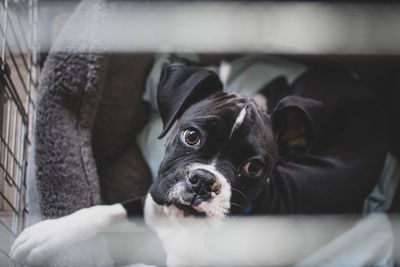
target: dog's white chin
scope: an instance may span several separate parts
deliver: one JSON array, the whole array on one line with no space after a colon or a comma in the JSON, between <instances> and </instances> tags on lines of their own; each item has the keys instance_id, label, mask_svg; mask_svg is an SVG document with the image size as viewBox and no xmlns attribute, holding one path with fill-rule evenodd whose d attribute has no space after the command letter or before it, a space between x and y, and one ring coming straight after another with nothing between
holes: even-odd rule
<instances>
[{"instance_id":1,"label":"dog's white chin","mask_svg":"<svg viewBox=\"0 0 400 267\"><path fill-rule=\"evenodd\" d=\"M187 203L181 202L182 205L190 206L192 208L201 215L196 216L195 214L189 214L189 215L175 205L174 204L166 206L163 206L163 211L170 219L181 220L184 218L192 218L201 220L202 219L222 219L226 217L229 211L229 206L224 206L214 205L210 202L203 202L197 206L191 206Z\"/></svg>"},{"instance_id":2,"label":"dog's white chin","mask_svg":"<svg viewBox=\"0 0 400 267\"><path fill-rule=\"evenodd\" d=\"M191 223L194 221L201 222L203 221L207 223L221 221L228 215L229 205L223 206L216 206L209 202L204 202L197 206L195 209L199 212L203 213L205 215L200 217L198 216L185 215L183 210L179 209L176 205L160 205L156 203L153 199L149 193L146 198L144 213L145 219L146 224L152 228L157 225L170 224L167 222L179 223L183 223L187 222Z\"/></svg>"},{"instance_id":3,"label":"dog's white chin","mask_svg":"<svg viewBox=\"0 0 400 267\"><path fill-rule=\"evenodd\" d=\"M172 219L176 218L177 219L185 217L184 215L184 211L180 209L173 204L168 206L163 206L163 210L166 215L167 216Z\"/></svg>"},{"instance_id":4,"label":"dog's white chin","mask_svg":"<svg viewBox=\"0 0 400 267\"><path fill-rule=\"evenodd\" d=\"M224 218L228 214L230 206L230 202L227 202L223 204L225 205L221 205L221 203L214 204L212 200L211 202L203 202L196 207L196 210L203 213L208 217L217 218Z\"/></svg>"}]
</instances>

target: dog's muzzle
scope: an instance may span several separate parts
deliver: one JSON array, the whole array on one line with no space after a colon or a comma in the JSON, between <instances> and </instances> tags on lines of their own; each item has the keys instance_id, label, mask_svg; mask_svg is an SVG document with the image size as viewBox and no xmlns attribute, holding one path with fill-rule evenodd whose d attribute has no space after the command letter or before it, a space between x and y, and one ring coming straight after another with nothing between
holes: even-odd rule
<instances>
[{"instance_id":1,"label":"dog's muzzle","mask_svg":"<svg viewBox=\"0 0 400 267\"><path fill-rule=\"evenodd\" d=\"M197 169L190 172L186 181L187 192L185 194L182 198L184 201L189 203L193 206L198 206L201 202L210 200L213 196L213 193L218 194L221 187L219 180L214 174L206 170L202 169Z\"/></svg>"}]
</instances>

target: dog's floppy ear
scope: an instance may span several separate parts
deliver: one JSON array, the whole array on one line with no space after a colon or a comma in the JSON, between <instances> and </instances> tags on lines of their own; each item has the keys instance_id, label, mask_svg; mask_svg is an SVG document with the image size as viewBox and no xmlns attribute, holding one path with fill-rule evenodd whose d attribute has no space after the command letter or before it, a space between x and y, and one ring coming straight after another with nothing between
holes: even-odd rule
<instances>
[{"instance_id":1,"label":"dog's floppy ear","mask_svg":"<svg viewBox=\"0 0 400 267\"><path fill-rule=\"evenodd\" d=\"M278 149L281 156L285 156L290 155L295 152L306 152L317 142L319 133L317 125L323 123L324 111L324 107L323 103L312 99L296 96L289 96L282 99L277 105L271 115L272 123L274 131L277 135L278 141Z\"/></svg>"},{"instance_id":2,"label":"dog's floppy ear","mask_svg":"<svg viewBox=\"0 0 400 267\"><path fill-rule=\"evenodd\" d=\"M216 73L201 67L177 66L171 66L163 69L158 87L157 96L157 101L163 124L163 130L159 137L162 138L166 134L173 124L183 113L189 106L209 96L218 91L222 91L222 85Z\"/></svg>"}]
</instances>

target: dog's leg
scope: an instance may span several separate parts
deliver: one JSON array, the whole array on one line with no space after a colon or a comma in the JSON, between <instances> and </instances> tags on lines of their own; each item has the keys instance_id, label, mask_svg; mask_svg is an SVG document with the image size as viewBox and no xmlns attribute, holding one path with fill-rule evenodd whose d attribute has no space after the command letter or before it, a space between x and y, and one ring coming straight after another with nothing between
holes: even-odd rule
<instances>
[{"instance_id":1,"label":"dog's leg","mask_svg":"<svg viewBox=\"0 0 400 267\"><path fill-rule=\"evenodd\" d=\"M121 223L123 224L128 222L127 217L127 212L123 205L118 204L113 205L95 206L79 210L67 216L55 219L48 219L26 228L15 241L11 249L11 256L14 260L32 265L41 265L51 256L65 248L82 241L90 239L100 232L108 229L112 226Z\"/></svg>"}]
</instances>

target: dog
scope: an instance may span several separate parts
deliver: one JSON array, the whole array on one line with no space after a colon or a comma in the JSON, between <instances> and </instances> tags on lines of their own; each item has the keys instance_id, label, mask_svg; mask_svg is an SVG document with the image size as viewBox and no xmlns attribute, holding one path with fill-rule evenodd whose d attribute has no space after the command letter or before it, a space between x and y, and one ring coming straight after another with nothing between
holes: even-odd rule
<instances>
[{"instance_id":1,"label":"dog","mask_svg":"<svg viewBox=\"0 0 400 267\"><path fill-rule=\"evenodd\" d=\"M191 218L218 221L233 215L341 213L359 212L363 201L374 187L381 171L386 153L385 138L385 124L379 105L373 96L349 73L337 68L307 71L290 86L283 77L279 77L264 87L255 98L226 93L216 73L201 67L187 66L172 66L164 69L160 79L157 99L163 126L160 139L170 132L165 149L165 156L160 166L157 178L151 186L145 200L137 199L113 205L103 205L85 208L65 217L43 221L24 230L14 243L11 254L14 259L35 265L43 263L48 255L80 241L88 239L115 224L126 224L128 216L140 216L144 213L145 222L158 233L156 221L160 218L170 218L174 222Z\"/></svg>"}]
</instances>

